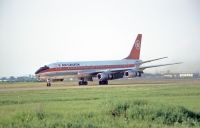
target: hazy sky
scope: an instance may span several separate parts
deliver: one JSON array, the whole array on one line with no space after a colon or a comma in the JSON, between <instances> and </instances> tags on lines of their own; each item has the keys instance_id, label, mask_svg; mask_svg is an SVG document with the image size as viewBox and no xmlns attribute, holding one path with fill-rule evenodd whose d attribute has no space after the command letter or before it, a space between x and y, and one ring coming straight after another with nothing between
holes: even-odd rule
<instances>
[{"instance_id":1,"label":"hazy sky","mask_svg":"<svg viewBox=\"0 0 200 128\"><path fill-rule=\"evenodd\" d=\"M146 60L161 57L168 56L169 59L152 63L157 64L173 62L184 62L183 64L169 67L151 69L145 70L148 72L157 72L169 70L173 72L200 72L200 0L112 0L0 0L0 76L18 76L22 75L33 74L39 67L52 62L63 61L101 60L122 59L128 55L135 39L138 33L143 33L143 38L141 52L141 59Z\"/></svg>"}]
</instances>

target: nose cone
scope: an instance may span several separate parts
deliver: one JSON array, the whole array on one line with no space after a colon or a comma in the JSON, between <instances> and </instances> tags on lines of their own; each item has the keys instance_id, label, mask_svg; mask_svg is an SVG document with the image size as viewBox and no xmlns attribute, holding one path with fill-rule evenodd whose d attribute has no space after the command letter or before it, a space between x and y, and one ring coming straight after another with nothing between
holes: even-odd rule
<instances>
[{"instance_id":1,"label":"nose cone","mask_svg":"<svg viewBox=\"0 0 200 128\"><path fill-rule=\"evenodd\" d=\"M35 73L35 75L39 75L38 74L43 72L44 71L49 69L49 67L45 65L45 66L39 68Z\"/></svg>"}]
</instances>

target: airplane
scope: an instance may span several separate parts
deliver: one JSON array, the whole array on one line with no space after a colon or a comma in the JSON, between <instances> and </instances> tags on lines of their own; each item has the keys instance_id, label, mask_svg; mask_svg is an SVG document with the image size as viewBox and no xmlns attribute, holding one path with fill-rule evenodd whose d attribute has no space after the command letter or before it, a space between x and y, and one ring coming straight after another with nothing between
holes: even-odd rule
<instances>
[{"instance_id":1,"label":"airplane","mask_svg":"<svg viewBox=\"0 0 200 128\"><path fill-rule=\"evenodd\" d=\"M47 82L47 86L51 86L51 82L54 81L63 81L67 76L70 77L77 77L79 81L78 85L87 85L88 81L92 81L95 77L99 80L99 85L106 85L108 84L108 80L113 80L122 78L126 78L141 77L141 74L143 74L145 69L150 68L164 66L177 64L181 64L179 63L172 63L156 65L146 66L141 66L145 63L148 63L154 61L164 59L168 57L165 57L144 61L140 60L140 53L142 37L142 34L138 34L130 53L127 57L121 60L96 61L92 61L72 62L58 62L49 64L39 68L35 73L37 79L42 80L46 80Z\"/></svg>"}]
</instances>

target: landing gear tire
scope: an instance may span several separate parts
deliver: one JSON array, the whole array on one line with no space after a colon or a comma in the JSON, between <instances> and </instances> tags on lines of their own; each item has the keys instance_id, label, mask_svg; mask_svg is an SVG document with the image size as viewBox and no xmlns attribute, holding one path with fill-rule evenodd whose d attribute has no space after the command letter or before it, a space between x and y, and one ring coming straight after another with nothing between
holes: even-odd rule
<instances>
[{"instance_id":1,"label":"landing gear tire","mask_svg":"<svg viewBox=\"0 0 200 128\"><path fill-rule=\"evenodd\" d=\"M88 82L86 81L79 81L79 86L84 85L88 85Z\"/></svg>"},{"instance_id":2,"label":"landing gear tire","mask_svg":"<svg viewBox=\"0 0 200 128\"><path fill-rule=\"evenodd\" d=\"M139 72L137 74L138 77L141 77L141 74L143 73Z\"/></svg>"},{"instance_id":3,"label":"landing gear tire","mask_svg":"<svg viewBox=\"0 0 200 128\"><path fill-rule=\"evenodd\" d=\"M108 85L108 80L102 80L104 81L99 81L99 85Z\"/></svg>"},{"instance_id":4,"label":"landing gear tire","mask_svg":"<svg viewBox=\"0 0 200 128\"><path fill-rule=\"evenodd\" d=\"M49 77L46 81L47 83L47 87L50 87L51 85L51 79Z\"/></svg>"},{"instance_id":5,"label":"landing gear tire","mask_svg":"<svg viewBox=\"0 0 200 128\"><path fill-rule=\"evenodd\" d=\"M47 87L50 87L51 85L51 83L47 83Z\"/></svg>"}]
</instances>

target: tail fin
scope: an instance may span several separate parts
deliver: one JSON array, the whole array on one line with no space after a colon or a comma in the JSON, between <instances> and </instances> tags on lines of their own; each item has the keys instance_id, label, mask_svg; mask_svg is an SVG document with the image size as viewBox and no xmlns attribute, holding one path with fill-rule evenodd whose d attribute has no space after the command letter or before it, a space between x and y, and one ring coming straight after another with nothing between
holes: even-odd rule
<instances>
[{"instance_id":1,"label":"tail fin","mask_svg":"<svg viewBox=\"0 0 200 128\"><path fill-rule=\"evenodd\" d=\"M138 35L133 46L131 51L128 57L124 58L127 59L139 59L140 57L141 42L142 38L142 34L138 34Z\"/></svg>"}]
</instances>

